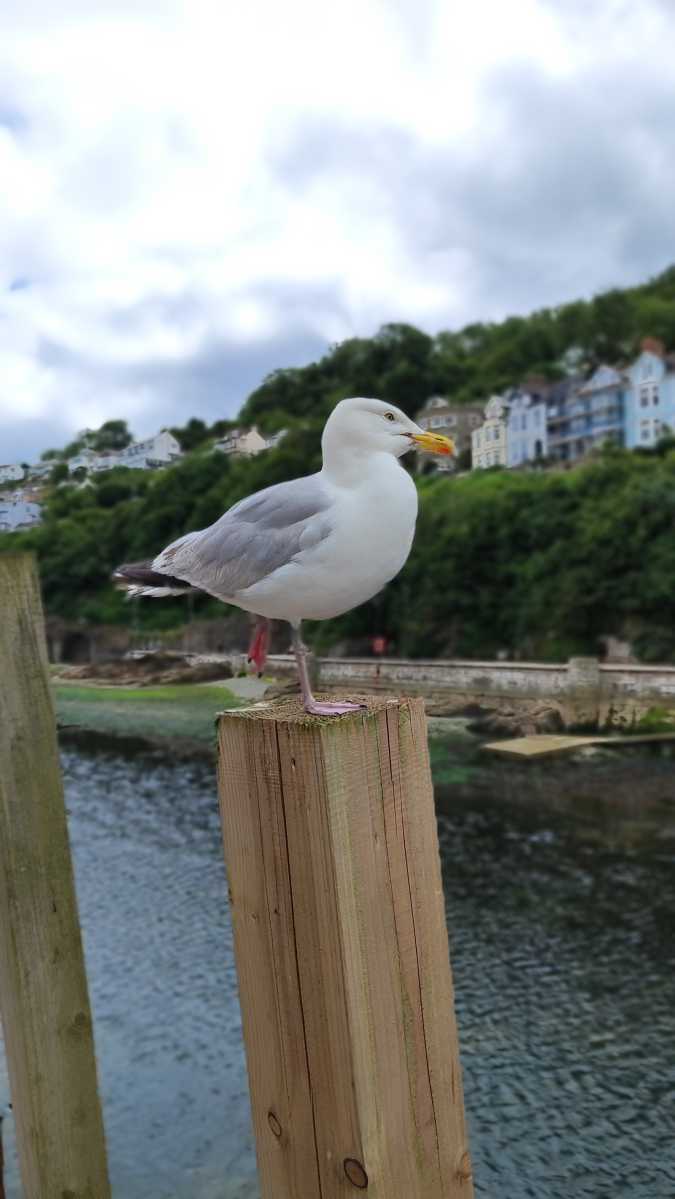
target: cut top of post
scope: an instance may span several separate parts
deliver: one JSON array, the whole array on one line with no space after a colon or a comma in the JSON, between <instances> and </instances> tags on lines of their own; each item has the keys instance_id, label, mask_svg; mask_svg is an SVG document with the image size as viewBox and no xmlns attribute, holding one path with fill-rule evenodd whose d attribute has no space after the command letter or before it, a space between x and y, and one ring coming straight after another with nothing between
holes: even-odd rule
<instances>
[{"instance_id":1,"label":"cut top of post","mask_svg":"<svg viewBox=\"0 0 675 1199\"><path fill-rule=\"evenodd\" d=\"M364 717L370 716L388 709L398 709L403 705L423 702L417 697L398 697L362 694L349 691L344 697L355 703L364 704L363 709L338 716L319 716L309 713L305 710L299 697L295 696L268 702L262 701L247 707L228 709L217 714L217 718L241 718L254 721L266 721L276 724L291 724L317 728L323 728L332 726L344 728L348 723L362 721ZM335 693L317 694L316 699L328 700L337 698Z\"/></svg>"}]
</instances>

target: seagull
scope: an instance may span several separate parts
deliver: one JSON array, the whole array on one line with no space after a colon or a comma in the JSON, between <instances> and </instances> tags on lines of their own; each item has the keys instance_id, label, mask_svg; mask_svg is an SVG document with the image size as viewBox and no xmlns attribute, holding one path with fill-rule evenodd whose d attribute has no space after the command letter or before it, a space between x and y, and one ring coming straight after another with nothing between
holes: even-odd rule
<instances>
[{"instance_id":1,"label":"seagull","mask_svg":"<svg viewBox=\"0 0 675 1199\"><path fill-rule=\"evenodd\" d=\"M164 597L197 591L250 612L258 617L249 657L262 672L267 654L270 619L282 619L290 623L304 709L318 716L341 715L363 707L357 703L317 701L312 692L301 633L302 620L326 620L342 614L372 598L403 568L412 546L418 506L416 484L398 460L412 448L445 455L456 452L452 439L422 429L399 409L377 398L348 398L338 403L328 418L322 434L322 469L314 474L268 487L237 503L207 529L190 532L169 544L152 562L121 565L113 574L114 581L132 597Z\"/></svg>"}]
</instances>

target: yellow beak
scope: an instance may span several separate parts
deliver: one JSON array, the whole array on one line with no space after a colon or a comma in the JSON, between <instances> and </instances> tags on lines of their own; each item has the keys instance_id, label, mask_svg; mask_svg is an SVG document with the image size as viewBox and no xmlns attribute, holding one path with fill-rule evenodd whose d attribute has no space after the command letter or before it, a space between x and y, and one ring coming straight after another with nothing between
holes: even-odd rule
<instances>
[{"instance_id":1,"label":"yellow beak","mask_svg":"<svg viewBox=\"0 0 675 1199\"><path fill-rule=\"evenodd\" d=\"M450 454L454 454L456 450L455 443L449 438L442 435L429 432L423 432L423 433L411 435L413 442L422 450L426 452L445 455Z\"/></svg>"}]
</instances>

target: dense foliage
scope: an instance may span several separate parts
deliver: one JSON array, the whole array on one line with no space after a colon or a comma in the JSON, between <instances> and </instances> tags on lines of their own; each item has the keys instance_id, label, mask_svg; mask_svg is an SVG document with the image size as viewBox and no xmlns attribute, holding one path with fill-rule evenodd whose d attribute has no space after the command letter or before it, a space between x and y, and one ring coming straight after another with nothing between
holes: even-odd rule
<instances>
[{"instance_id":1,"label":"dense foliage","mask_svg":"<svg viewBox=\"0 0 675 1199\"><path fill-rule=\"evenodd\" d=\"M173 537L213 522L230 504L261 487L316 470L320 462L320 431L328 409L348 394L377 394L414 413L426 396L436 391L464 400L485 396L534 372L551 376L586 365L631 358L642 336L654 335L675 346L675 266L650 284L491 325L476 325L432 338L407 325L386 325L375 338L348 340L315 365L273 374L245 401L240 422L290 430L277 448L249 460L235 460L211 451L210 442L233 424L224 420L210 427L196 417L175 432L188 453L176 466L154 473L118 468L79 485L63 478L63 451L54 451L53 487L45 503L43 524L36 529L0 537L0 549L33 548L39 556L47 610L65 617L163 628L185 621L185 600L126 602L109 581L116 564L151 557ZM607 451L596 462L568 473L485 471L459 477L420 478L420 516L413 554L401 575L380 596L352 613L308 631L321 649L339 643L362 649L373 634L387 634L396 653L416 655L492 656L502 650L521 656L562 659L575 652L596 652L601 635L627 636L646 660L675 660L675 448L666 441L655 451ZM108 421L102 429L82 436L91 448L120 448L130 437L123 421ZM223 613L215 601L200 600L196 608L203 616Z\"/></svg>"},{"instance_id":2,"label":"dense foliage","mask_svg":"<svg viewBox=\"0 0 675 1199\"><path fill-rule=\"evenodd\" d=\"M309 635L323 650L339 642L361 650L376 632L389 636L394 652L416 656L493 656L498 652L550 659L598 651L600 636L611 634L629 637L645 660L675 660L675 449L666 444L661 451L634 453L607 450L596 462L569 472L509 472L497 469L452 478L445 475L420 479L420 515L413 553L401 575L370 603L337 620L314 626ZM39 556L47 608L69 618L125 623L135 619L144 627L160 628L182 623L187 616L184 599L127 603L108 581L116 564L152 556L176 534L211 523L229 505L256 488L315 469L319 461L318 443L312 432L296 431L275 450L248 461L233 461L219 454L198 451L171 468L153 475L118 468L85 487L61 486L52 492L41 527L0 538L2 548L34 548ZM217 602L204 599L197 608L203 616L223 614Z\"/></svg>"}]
</instances>

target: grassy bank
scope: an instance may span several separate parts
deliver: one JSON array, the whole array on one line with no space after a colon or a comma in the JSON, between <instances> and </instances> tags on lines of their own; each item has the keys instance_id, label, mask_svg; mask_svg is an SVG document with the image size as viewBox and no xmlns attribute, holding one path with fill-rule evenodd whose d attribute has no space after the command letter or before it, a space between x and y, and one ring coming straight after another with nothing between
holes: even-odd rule
<instances>
[{"instance_id":1,"label":"grassy bank","mask_svg":"<svg viewBox=\"0 0 675 1199\"><path fill-rule=\"evenodd\" d=\"M54 690L59 727L76 727L95 732L124 737L138 737L158 742L210 744L214 738L214 719L219 711L240 706L243 702L221 685L195 684L141 688L132 688L70 684L55 681Z\"/></svg>"}]
</instances>

